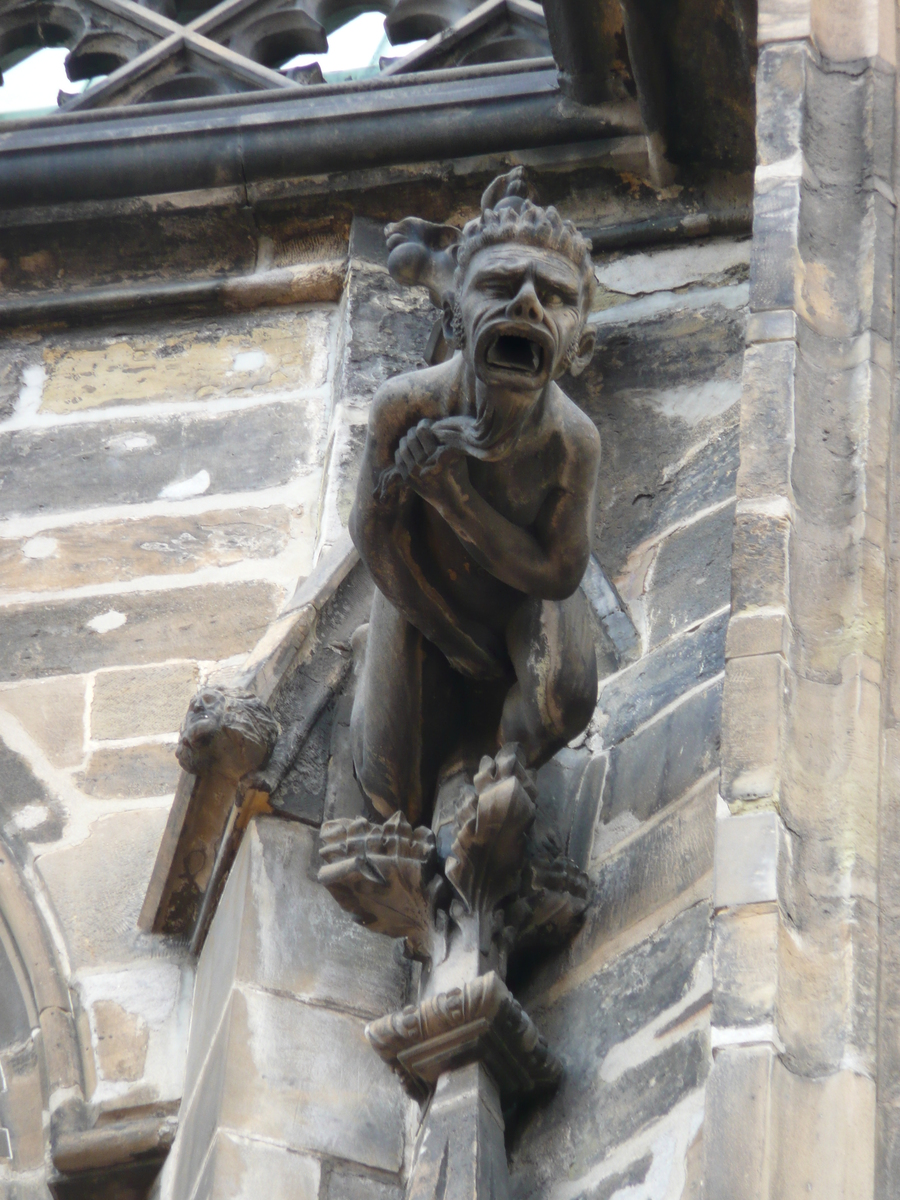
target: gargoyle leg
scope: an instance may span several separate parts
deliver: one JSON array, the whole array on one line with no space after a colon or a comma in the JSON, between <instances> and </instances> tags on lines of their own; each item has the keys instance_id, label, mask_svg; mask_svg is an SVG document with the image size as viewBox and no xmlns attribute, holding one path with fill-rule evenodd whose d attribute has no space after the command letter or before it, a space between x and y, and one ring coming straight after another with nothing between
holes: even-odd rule
<instances>
[{"instance_id":1,"label":"gargoyle leg","mask_svg":"<svg viewBox=\"0 0 900 1200\"><path fill-rule=\"evenodd\" d=\"M521 746L528 767L539 767L587 726L597 701L598 677L591 618L586 598L580 587L570 598L560 601L530 599L525 602L511 620L507 633L507 644L516 674L516 681L506 699L501 720L500 744L516 742Z\"/></svg>"}]
</instances>

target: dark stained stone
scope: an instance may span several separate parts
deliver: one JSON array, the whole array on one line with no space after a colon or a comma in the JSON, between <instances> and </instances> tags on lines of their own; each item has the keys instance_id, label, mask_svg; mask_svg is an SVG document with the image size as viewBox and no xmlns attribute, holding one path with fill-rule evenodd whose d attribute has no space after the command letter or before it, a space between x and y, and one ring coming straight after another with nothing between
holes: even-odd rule
<instances>
[{"instance_id":1,"label":"dark stained stone","mask_svg":"<svg viewBox=\"0 0 900 1200\"><path fill-rule=\"evenodd\" d=\"M312 461L316 450L303 404L274 403L250 409L203 418L179 416L55 426L47 429L26 429L0 434L0 512L3 516L86 508L103 504L127 504L155 500L166 486L190 479L204 469L210 474L209 494L257 490L287 483L303 463Z\"/></svg>"},{"instance_id":2,"label":"dark stained stone","mask_svg":"<svg viewBox=\"0 0 900 1200\"><path fill-rule=\"evenodd\" d=\"M276 612L278 600L275 588L259 582L168 590L149 594L136 593L6 609L4 617L4 636L0 649L0 678L7 680L86 672L104 666L152 663L174 658L217 659L250 649L265 631ZM126 615L125 624L98 634L87 623L112 610Z\"/></svg>"},{"instance_id":3,"label":"dark stained stone","mask_svg":"<svg viewBox=\"0 0 900 1200\"><path fill-rule=\"evenodd\" d=\"M631 1037L666 1010L678 1004L691 988L698 960L709 952L711 915L706 903L693 906L547 1007L532 1007L531 1014L565 1064L565 1072L556 1096L528 1111L510 1133L512 1196L519 1200L548 1195L553 1183L580 1178L613 1149L667 1114L688 1092L702 1086L708 1072L710 1055L707 1033L695 1030L606 1083L597 1068L615 1045Z\"/></svg>"},{"instance_id":4,"label":"dark stained stone","mask_svg":"<svg viewBox=\"0 0 900 1200\"><path fill-rule=\"evenodd\" d=\"M611 751L601 807L601 821L608 822L625 811L643 821L684 793L717 764L720 732L722 683L716 680L700 691L694 693L660 717L643 727L620 743Z\"/></svg>"},{"instance_id":5,"label":"dark stained stone","mask_svg":"<svg viewBox=\"0 0 900 1200\"><path fill-rule=\"evenodd\" d=\"M639 661L604 681L600 689L597 720L606 744L612 746L631 734L660 710L697 685L724 670L725 637L728 621L728 613L721 613L702 622L697 628L687 631L659 646Z\"/></svg>"},{"instance_id":6,"label":"dark stained stone","mask_svg":"<svg viewBox=\"0 0 900 1200\"><path fill-rule=\"evenodd\" d=\"M670 535L660 547L652 573L651 588L647 603L651 647L658 645L666 639L728 605L730 600L733 510L730 505Z\"/></svg>"},{"instance_id":7,"label":"dark stained stone","mask_svg":"<svg viewBox=\"0 0 900 1200\"><path fill-rule=\"evenodd\" d=\"M701 309L677 309L637 322L608 323L598 328L599 346L591 366L576 380L564 379L564 386L597 424L603 445L594 545L603 568L615 577L634 548L674 524L733 495L738 461L738 396L743 356L745 310L712 303ZM712 402L705 416L701 407L690 422L668 405L660 389L700 389L712 383L722 396L734 392L734 402L724 409Z\"/></svg>"},{"instance_id":8,"label":"dark stained stone","mask_svg":"<svg viewBox=\"0 0 900 1200\"><path fill-rule=\"evenodd\" d=\"M18 858L27 853L22 843L44 843L56 841L62 834L63 820L58 801L48 793L44 786L34 775L25 760L0 740L0 820L5 828L9 844ZM29 805L40 805L46 815L36 824L29 822L29 827L14 834L14 819L17 812Z\"/></svg>"}]
</instances>

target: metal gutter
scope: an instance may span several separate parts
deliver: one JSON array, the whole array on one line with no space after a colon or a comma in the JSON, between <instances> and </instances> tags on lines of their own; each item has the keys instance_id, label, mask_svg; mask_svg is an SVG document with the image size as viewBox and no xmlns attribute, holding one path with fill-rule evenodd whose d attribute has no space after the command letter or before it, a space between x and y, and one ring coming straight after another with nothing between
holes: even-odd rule
<instances>
[{"instance_id":1,"label":"metal gutter","mask_svg":"<svg viewBox=\"0 0 900 1200\"><path fill-rule=\"evenodd\" d=\"M0 208L104 200L258 183L268 180L579 142L639 133L642 127L636 103L581 107L560 94L555 69L459 78L378 81L382 86L362 91L336 88L256 94L253 104L197 105L136 106L107 113L81 114L0 128Z\"/></svg>"}]
</instances>

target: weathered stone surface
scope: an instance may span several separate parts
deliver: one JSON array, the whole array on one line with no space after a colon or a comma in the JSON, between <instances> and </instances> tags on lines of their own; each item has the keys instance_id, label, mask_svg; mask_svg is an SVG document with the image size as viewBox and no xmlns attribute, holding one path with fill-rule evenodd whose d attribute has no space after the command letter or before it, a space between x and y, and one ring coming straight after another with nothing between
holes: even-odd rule
<instances>
[{"instance_id":1,"label":"weathered stone surface","mask_svg":"<svg viewBox=\"0 0 900 1200\"><path fill-rule=\"evenodd\" d=\"M800 202L800 184L798 178L783 180L774 180L756 189L754 200L753 255L751 263L750 304L754 311L791 308L795 306L797 287L795 278Z\"/></svg>"},{"instance_id":2,"label":"weathered stone surface","mask_svg":"<svg viewBox=\"0 0 900 1200\"><path fill-rule=\"evenodd\" d=\"M0 651L0 678L8 680L84 672L107 666L151 663L170 658L218 659L249 649L255 644L275 615L280 598L271 584L239 583L145 593L131 593L48 604L11 606L4 615L5 635ZM100 623L100 632L90 622Z\"/></svg>"},{"instance_id":3,"label":"weathered stone surface","mask_svg":"<svg viewBox=\"0 0 900 1200\"><path fill-rule=\"evenodd\" d=\"M131 738L178 731L188 704L196 688L199 676L195 662L185 661L139 669L118 669L99 672L94 679L90 717L91 737L96 740Z\"/></svg>"},{"instance_id":4,"label":"weathered stone surface","mask_svg":"<svg viewBox=\"0 0 900 1200\"><path fill-rule=\"evenodd\" d=\"M133 1082L141 1078L145 1066L149 1037L147 1026L140 1016L129 1012L114 1000L100 1000L93 1006L94 1044L100 1077L109 1080Z\"/></svg>"},{"instance_id":5,"label":"weathered stone surface","mask_svg":"<svg viewBox=\"0 0 900 1200\"><path fill-rule=\"evenodd\" d=\"M101 749L91 753L84 770L75 776L76 786L88 795L110 799L168 795L174 792L180 769L176 760L174 744L151 743L143 746Z\"/></svg>"},{"instance_id":6,"label":"weathered stone surface","mask_svg":"<svg viewBox=\"0 0 900 1200\"><path fill-rule=\"evenodd\" d=\"M523 1200L549 1193L553 1183L578 1180L619 1145L662 1118L689 1093L702 1086L709 1067L708 1033L687 1023L681 1037L659 1037L645 1028L671 1010L673 1019L691 991L699 962L708 954L710 933L709 908L696 904L638 946L599 969L591 978L567 988L565 978L553 989L553 1000L541 1001L531 1010L537 1023L564 1061L567 1069L554 1100L524 1115L511 1137L512 1195ZM615 1048L615 1062L607 1058Z\"/></svg>"},{"instance_id":7,"label":"weathered stone surface","mask_svg":"<svg viewBox=\"0 0 900 1200\"><path fill-rule=\"evenodd\" d=\"M777 983L777 945L779 933L779 916L776 904L754 905L717 914L714 928L715 970L712 1017L713 1027L721 1029L768 1026L774 1030Z\"/></svg>"},{"instance_id":8,"label":"weathered stone surface","mask_svg":"<svg viewBox=\"0 0 900 1200\"><path fill-rule=\"evenodd\" d=\"M651 250L645 253L623 253L597 266L594 271L598 282L609 290L634 296L666 290L676 290L702 281L708 286L737 282L746 277L750 256L750 242L721 239L705 242L698 242L689 246Z\"/></svg>"},{"instance_id":9,"label":"weathered stone surface","mask_svg":"<svg viewBox=\"0 0 900 1200\"><path fill-rule=\"evenodd\" d=\"M799 40L809 36L810 30L810 0L760 0L758 19L759 24L758 39L761 46L768 42Z\"/></svg>"},{"instance_id":10,"label":"weathered stone surface","mask_svg":"<svg viewBox=\"0 0 900 1200\"><path fill-rule=\"evenodd\" d=\"M767 1165L768 1099L774 1054L769 1047L730 1047L721 1048L716 1054L708 1081L706 1098L705 1165L706 1187L709 1200L757 1200L765 1194Z\"/></svg>"},{"instance_id":11,"label":"weathered stone surface","mask_svg":"<svg viewBox=\"0 0 900 1200\"><path fill-rule=\"evenodd\" d=\"M732 567L732 612L737 613L762 607L776 606L785 607L787 602L789 540L791 529L789 519L756 514L739 514L734 519L734 537Z\"/></svg>"},{"instance_id":12,"label":"weathered stone surface","mask_svg":"<svg viewBox=\"0 0 900 1200\"><path fill-rule=\"evenodd\" d=\"M610 753L610 760L604 786L600 820L606 825L621 813L630 812L639 820L645 820L685 792L716 765L718 760L721 682L714 681L652 720L616 746Z\"/></svg>"},{"instance_id":13,"label":"weathered stone surface","mask_svg":"<svg viewBox=\"0 0 900 1200\"><path fill-rule=\"evenodd\" d=\"M222 1043L211 1050L210 1063L221 1053L225 1062L217 1122L223 1127L282 1143L294 1150L328 1154L389 1172L400 1170L405 1102L400 1084L370 1048L363 1035L362 1020L259 990L234 991L221 1031ZM195 1094L194 1104L207 1104L211 1099L202 1076Z\"/></svg>"},{"instance_id":14,"label":"weathered stone surface","mask_svg":"<svg viewBox=\"0 0 900 1200\"><path fill-rule=\"evenodd\" d=\"M757 161L760 166L782 163L800 153L803 124L802 100L809 55L805 45L796 43L781 46L775 45L761 46L757 70ZM765 9L772 6L767 0L762 0L759 13L761 35ZM776 0L782 10L790 0ZM809 0L798 0L800 4Z\"/></svg>"},{"instance_id":15,"label":"weathered stone surface","mask_svg":"<svg viewBox=\"0 0 900 1200\"><path fill-rule=\"evenodd\" d=\"M728 605L731 591L731 558L733 511L729 505L672 534L662 544L657 555L651 579L651 589L647 602L651 646L656 646L672 635L700 621L703 617Z\"/></svg>"},{"instance_id":16,"label":"weathered stone surface","mask_svg":"<svg viewBox=\"0 0 900 1200\"><path fill-rule=\"evenodd\" d=\"M737 475L737 493L739 500L744 500L787 495L790 480L793 420L794 378L797 350L793 340L748 346L744 361L741 412L740 468Z\"/></svg>"},{"instance_id":17,"label":"weathered stone surface","mask_svg":"<svg viewBox=\"0 0 900 1200\"><path fill-rule=\"evenodd\" d=\"M780 654L767 654L730 660L725 675L725 697L722 726L722 795L727 800L753 800L772 795L776 786L783 700L785 666Z\"/></svg>"},{"instance_id":18,"label":"weathered stone surface","mask_svg":"<svg viewBox=\"0 0 900 1200\"><path fill-rule=\"evenodd\" d=\"M597 424L603 442L595 547L604 568L616 577L634 548L670 526L733 494L738 445L736 422L745 320L742 302L733 308L711 300L708 306L677 308L637 321L611 319L598 328L598 349L589 368L565 387Z\"/></svg>"},{"instance_id":19,"label":"weathered stone surface","mask_svg":"<svg viewBox=\"0 0 900 1200\"><path fill-rule=\"evenodd\" d=\"M73 968L130 959L143 953L164 951L158 939L137 932L137 919L166 818L166 808L149 808L113 814L93 822L88 836L82 843L50 851L40 856L37 866L52 899L65 935ZM115 872L108 869L115 862Z\"/></svg>"},{"instance_id":20,"label":"weathered stone surface","mask_svg":"<svg viewBox=\"0 0 900 1200\"><path fill-rule=\"evenodd\" d=\"M0 434L0 469L5 481L0 497L0 516L88 508L110 503L125 504L155 500L168 490L191 481L189 495L252 491L287 483L302 465L313 462L322 415L321 401L277 402L209 417L189 416L155 417L17 430Z\"/></svg>"},{"instance_id":21,"label":"weathered stone surface","mask_svg":"<svg viewBox=\"0 0 900 1200\"><path fill-rule=\"evenodd\" d=\"M196 516L178 515L53 528L34 537L0 541L0 576L4 592L37 592L134 579L150 575L182 574L208 567L276 556L287 547L291 531L290 513L280 506L261 509L239 509L207 512Z\"/></svg>"},{"instance_id":22,"label":"weathered stone surface","mask_svg":"<svg viewBox=\"0 0 900 1200\"><path fill-rule=\"evenodd\" d=\"M315 1158L295 1153L281 1146L219 1130L196 1191L192 1193L193 1200L261 1200L318 1200L322 1165Z\"/></svg>"},{"instance_id":23,"label":"weathered stone surface","mask_svg":"<svg viewBox=\"0 0 900 1200\"><path fill-rule=\"evenodd\" d=\"M716 871L714 896L716 908L771 902L777 900L777 877L779 854L786 852L783 844L784 832L777 814L771 811L742 814L738 816L722 814L716 819Z\"/></svg>"},{"instance_id":24,"label":"weathered stone surface","mask_svg":"<svg viewBox=\"0 0 900 1200\"><path fill-rule=\"evenodd\" d=\"M84 716L86 681L78 676L63 677L57 679L37 682L25 682L13 687L0 689L0 708L14 717L37 744L55 767L70 767L80 763L84 755Z\"/></svg>"},{"instance_id":25,"label":"weathered stone surface","mask_svg":"<svg viewBox=\"0 0 900 1200\"><path fill-rule=\"evenodd\" d=\"M633 664L602 682L594 722L601 733L606 745L614 745L631 734L663 708L701 683L724 670L724 642L728 619L728 613L721 613L658 647Z\"/></svg>"},{"instance_id":26,"label":"weathered stone surface","mask_svg":"<svg viewBox=\"0 0 900 1200\"><path fill-rule=\"evenodd\" d=\"M402 1007L406 1000L407 966L395 954L391 940L358 927L315 880L319 864L316 831L294 822L262 817L253 822L242 843L203 950L197 976L193 1009L197 1036L192 1038L188 1056L186 1095L190 1095L211 1036L236 982L244 982L373 1018Z\"/></svg>"},{"instance_id":27,"label":"weathered stone surface","mask_svg":"<svg viewBox=\"0 0 900 1200\"><path fill-rule=\"evenodd\" d=\"M394 1183L361 1174L350 1174L345 1170L333 1169L331 1173L323 1200L402 1200L403 1188L399 1182Z\"/></svg>"},{"instance_id":28,"label":"weathered stone surface","mask_svg":"<svg viewBox=\"0 0 900 1200\"><path fill-rule=\"evenodd\" d=\"M776 1059L772 1069L772 1111L779 1115L773 1131L774 1141L771 1167L773 1192L785 1196L812 1195L827 1200L870 1200L874 1186L874 1154L875 1082L851 1070L842 1070L822 1078L804 1078L793 1074Z\"/></svg>"},{"instance_id":29,"label":"weathered stone surface","mask_svg":"<svg viewBox=\"0 0 900 1200\"><path fill-rule=\"evenodd\" d=\"M203 322L187 322L152 333L51 337L43 348L44 384L40 411L64 413L105 406L214 399L319 387L326 379L331 331L332 312L303 310L288 312L263 309L249 316L220 318Z\"/></svg>"},{"instance_id":30,"label":"weathered stone surface","mask_svg":"<svg viewBox=\"0 0 900 1200\"><path fill-rule=\"evenodd\" d=\"M621 844L591 863L591 875L595 882L596 899L585 917L585 939L598 942L626 928L677 898L712 869L716 779L714 775L683 800L669 806L639 828Z\"/></svg>"}]
</instances>

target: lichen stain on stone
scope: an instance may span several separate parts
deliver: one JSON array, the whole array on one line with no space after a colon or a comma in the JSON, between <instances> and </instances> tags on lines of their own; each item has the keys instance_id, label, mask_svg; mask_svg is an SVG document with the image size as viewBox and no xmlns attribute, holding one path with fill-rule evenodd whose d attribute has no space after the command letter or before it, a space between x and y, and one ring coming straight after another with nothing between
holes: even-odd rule
<instances>
[{"instance_id":1,"label":"lichen stain on stone","mask_svg":"<svg viewBox=\"0 0 900 1200\"><path fill-rule=\"evenodd\" d=\"M271 317L264 322L219 324L211 331L196 327L181 331L94 341L88 345L64 342L46 347L43 356L48 377L41 407L43 412L66 413L115 404L192 401L321 386L328 372L329 313L292 312Z\"/></svg>"}]
</instances>

